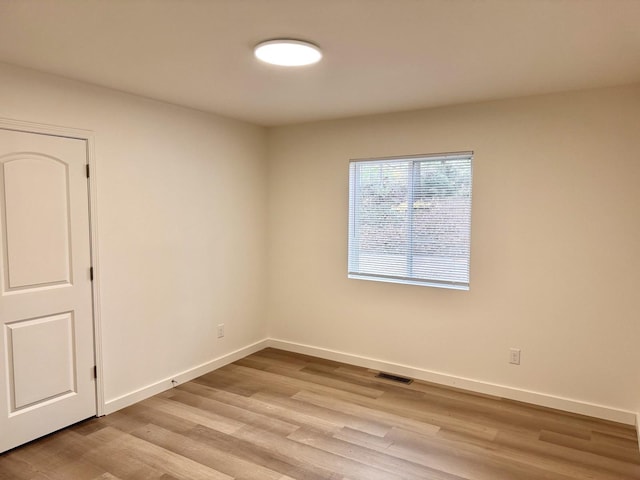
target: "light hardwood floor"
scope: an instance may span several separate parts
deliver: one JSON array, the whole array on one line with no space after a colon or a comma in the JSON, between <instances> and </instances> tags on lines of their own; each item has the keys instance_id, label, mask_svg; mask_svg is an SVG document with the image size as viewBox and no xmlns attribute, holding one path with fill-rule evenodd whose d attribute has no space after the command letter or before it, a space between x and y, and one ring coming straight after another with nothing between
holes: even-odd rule
<instances>
[{"instance_id":1,"label":"light hardwood floor","mask_svg":"<svg viewBox=\"0 0 640 480\"><path fill-rule=\"evenodd\" d=\"M594 479L607 480L640 479L640 455L634 428L623 425L419 382L404 385L376 378L375 371L272 349L267 349L183 385L105 417L88 420L0 456L0 479L23 480L67 479L80 480L154 479L333 480L395 480L399 479L472 480Z\"/></svg>"}]
</instances>

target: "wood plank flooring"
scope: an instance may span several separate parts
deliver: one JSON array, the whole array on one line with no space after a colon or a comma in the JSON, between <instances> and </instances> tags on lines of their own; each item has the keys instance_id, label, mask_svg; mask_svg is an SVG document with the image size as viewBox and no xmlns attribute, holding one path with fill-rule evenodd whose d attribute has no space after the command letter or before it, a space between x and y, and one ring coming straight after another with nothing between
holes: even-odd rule
<instances>
[{"instance_id":1,"label":"wood plank flooring","mask_svg":"<svg viewBox=\"0 0 640 480\"><path fill-rule=\"evenodd\" d=\"M267 349L106 417L92 419L0 455L0 480L140 480L236 480L388 480L411 479L452 480L570 480L581 479L620 480L640 479L640 461L636 433L632 427L419 382L405 385L377 378L371 370L272 349Z\"/></svg>"}]
</instances>

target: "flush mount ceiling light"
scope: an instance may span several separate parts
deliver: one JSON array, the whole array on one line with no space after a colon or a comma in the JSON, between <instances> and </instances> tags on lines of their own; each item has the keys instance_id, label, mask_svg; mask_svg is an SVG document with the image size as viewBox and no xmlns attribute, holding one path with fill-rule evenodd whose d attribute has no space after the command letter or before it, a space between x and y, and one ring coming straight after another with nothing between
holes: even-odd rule
<instances>
[{"instance_id":1,"label":"flush mount ceiling light","mask_svg":"<svg viewBox=\"0 0 640 480\"><path fill-rule=\"evenodd\" d=\"M322 54L320 50L317 46L305 41L288 39L274 39L259 43L254 49L255 56L260 60L271 64L283 66L300 66L309 65L317 62L322 58Z\"/></svg>"}]
</instances>

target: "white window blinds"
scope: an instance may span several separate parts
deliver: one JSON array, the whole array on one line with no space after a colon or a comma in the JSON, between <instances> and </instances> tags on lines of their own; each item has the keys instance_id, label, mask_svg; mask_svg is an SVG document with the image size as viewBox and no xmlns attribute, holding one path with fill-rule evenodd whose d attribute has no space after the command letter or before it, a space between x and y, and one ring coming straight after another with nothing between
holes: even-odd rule
<instances>
[{"instance_id":1,"label":"white window blinds","mask_svg":"<svg viewBox=\"0 0 640 480\"><path fill-rule=\"evenodd\" d=\"M349 241L348 277L353 278L463 289L469 289L469 280L472 152L387 159L355 160L350 162Z\"/></svg>"}]
</instances>

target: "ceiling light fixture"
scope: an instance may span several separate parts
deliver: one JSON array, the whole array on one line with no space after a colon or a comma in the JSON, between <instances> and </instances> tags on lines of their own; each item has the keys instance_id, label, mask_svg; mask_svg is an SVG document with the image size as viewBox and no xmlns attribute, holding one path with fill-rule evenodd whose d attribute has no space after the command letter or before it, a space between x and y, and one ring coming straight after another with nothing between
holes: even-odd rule
<instances>
[{"instance_id":1,"label":"ceiling light fixture","mask_svg":"<svg viewBox=\"0 0 640 480\"><path fill-rule=\"evenodd\" d=\"M262 61L271 64L283 66L302 66L317 63L322 57L322 53L316 45L305 41L289 39L274 39L259 43L254 49L254 53L257 58Z\"/></svg>"}]
</instances>

